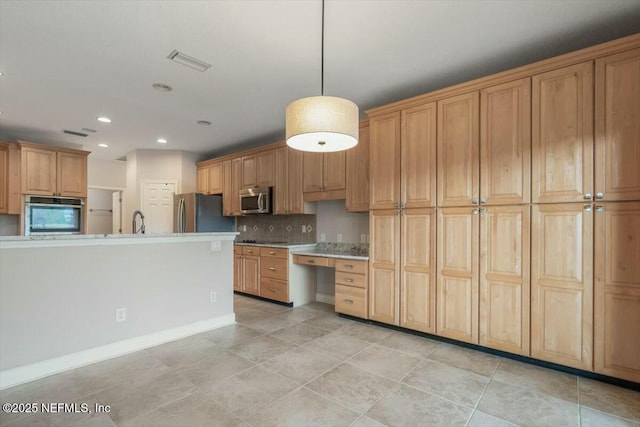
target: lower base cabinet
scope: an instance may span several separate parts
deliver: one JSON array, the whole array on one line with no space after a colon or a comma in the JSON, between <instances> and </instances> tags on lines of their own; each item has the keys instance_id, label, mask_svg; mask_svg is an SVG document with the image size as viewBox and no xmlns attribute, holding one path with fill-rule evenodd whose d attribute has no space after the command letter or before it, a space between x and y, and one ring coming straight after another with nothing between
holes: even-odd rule
<instances>
[{"instance_id":1,"label":"lower base cabinet","mask_svg":"<svg viewBox=\"0 0 640 427\"><path fill-rule=\"evenodd\" d=\"M365 319L368 319L368 262L344 259L336 259L335 264L335 311L341 313Z\"/></svg>"}]
</instances>

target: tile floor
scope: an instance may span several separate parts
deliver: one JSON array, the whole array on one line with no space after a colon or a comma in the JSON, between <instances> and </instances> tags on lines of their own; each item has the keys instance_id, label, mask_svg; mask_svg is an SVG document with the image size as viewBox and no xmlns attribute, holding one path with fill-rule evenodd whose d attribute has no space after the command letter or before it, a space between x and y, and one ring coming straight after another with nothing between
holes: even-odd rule
<instances>
[{"instance_id":1,"label":"tile floor","mask_svg":"<svg viewBox=\"0 0 640 427\"><path fill-rule=\"evenodd\" d=\"M340 318L334 314L332 306L316 303L293 309L236 295L235 304L238 324L1 391L0 402L71 402L112 405L110 414L35 414L20 416L0 413L0 426L122 426L245 426L370 426L582 426L586 427L619 426L640 427L640 393L415 336Z\"/></svg>"}]
</instances>

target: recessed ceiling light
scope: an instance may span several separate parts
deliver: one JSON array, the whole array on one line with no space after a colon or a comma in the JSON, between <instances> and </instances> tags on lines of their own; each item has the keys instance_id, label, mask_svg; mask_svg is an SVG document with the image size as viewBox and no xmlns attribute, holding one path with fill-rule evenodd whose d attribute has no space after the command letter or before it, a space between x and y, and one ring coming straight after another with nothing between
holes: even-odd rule
<instances>
[{"instance_id":1,"label":"recessed ceiling light","mask_svg":"<svg viewBox=\"0 0 640 427\"><path fill-rule=\"evenodd\" d=\"M99 143L98 146L102 148L107 148L110 146L107 144L103 143Z\"/></svg>"},{"instance_id":2,"label":"recessed ceiling light","mask_svg":"<svg viewBox=\"0 0 640 427\"><path fill-rule=\"evenodd\" d=\"M166 144L167 142L167 140L163 138L159 138L158 140L157 138L157 142L162 144Z\"/></svg>"},{"instance_id":3,"label":"recessed ceiling light","mask_svg":"<svg viewBox=\"0 0 640 427\"><path fill-rule=\"evenodd\" d=\"M0 76L3 76L5 74L2 72L0 72Z\"/></svg>"},{"instance_id":4,"label":"recessed ceiling light","mask_svg":"<svg viewBox=\"0 0 640 427\"><path fill-rule=\"evenodd\" d=\"M173 90L174 89L170 86L162 83L155 83L151 86L155 89L159 91L165 92L169 92Z\"/></svg>"},{"instance_id":5,"label":"recessed ceiling light","mask_svg":"<svg viewBox=\"0 0 640 427\"><path fill-rule=\"evenodd\" d=\"M98 132L97 131L93 129L89 128L82 128L80 129L86 132L94 133Z\"/></svg>"},{"instance_id":6,"label":"recessed ceiling light","mask_svg":"<svg viewBox=\"0 0 640 427\"><path fill-rule=\"evenodd\" d=\"M197 124L204 126L210 126L213 124L209 121L205 120L199 120L198 119Z\"/></svg>"},{"instance_id":7,"label":"recessed ceiling light","mask_svg":"<svg viewBox=\"0 0 640 427\"><path fill-rule=\"evenodd\" d=\"M103 117L97 117L97 120L104 123L111 123L111 119L110 119L107 117L101 116Z\"/></svg>"}]
</instances>

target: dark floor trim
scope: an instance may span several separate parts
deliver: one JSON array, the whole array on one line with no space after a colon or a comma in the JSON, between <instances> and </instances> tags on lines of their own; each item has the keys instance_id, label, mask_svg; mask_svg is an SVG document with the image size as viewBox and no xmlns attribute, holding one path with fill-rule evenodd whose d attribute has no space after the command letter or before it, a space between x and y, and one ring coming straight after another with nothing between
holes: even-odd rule
<instances>
[{"instance_id":1,"label":"dark floor trim","mask_svg":"<svg viewBox=\"0 0 640 427\"><path fill-rule=\"evenodd\" d=\"M344 318L387 328L406 333L471 349L518 361L559 371L611 384L633 390L640 391L640 384L630 381L612 377L592 372L569 367L524 356L514 354L468 343L462 342L444 337L439 336L408 329L375 321L351 316L339 313L339 316Z\"/></svg>"},{"instance_id":2,"label":"dark floor trim","mask_svg":"<svg viewBox=\"0 0 640 427\"><path fill-rule=\"evenodd\" d=\"M234 290L234 294L237 294L242 296L251 298L280 305L288 307L293 307L293 302L286 303L284 302L277 301L259 296L238 291Z\"/></svg>"}]
</instances>

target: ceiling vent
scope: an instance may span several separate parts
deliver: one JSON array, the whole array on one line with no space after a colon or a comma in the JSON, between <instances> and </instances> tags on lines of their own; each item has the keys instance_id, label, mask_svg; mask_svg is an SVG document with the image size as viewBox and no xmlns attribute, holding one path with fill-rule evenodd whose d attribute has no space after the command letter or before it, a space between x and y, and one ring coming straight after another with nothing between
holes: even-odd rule
<instances>
[{"instance_id":1,"label":"ceiling vent","mask_svg":"<svg viewBox=\"0 0 640 427\"><path fill-rule=\"evenodd\" d=\"M185 54L177 50L173 50L168 56L167 58L173 61L188 67L196 70L201 72L205 71L212 65L198 59Z\"/></svg>"},{"instance_id":2,"label":"ceiling vent","mask_svg":"<svg viewBox=\"0 0 640 427\"><path fill-rule=\"evenodd\" d=\"M86 137L88 136L88 134L74 131L67 130L63 130L63 134L64 133L77 136Z\"/></svg>"}]
</instances>

